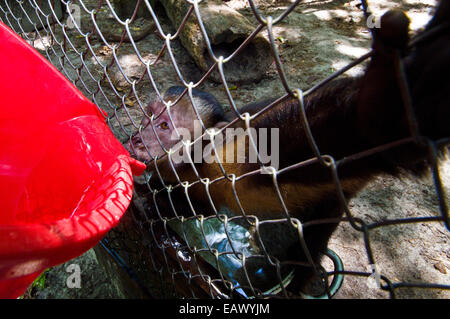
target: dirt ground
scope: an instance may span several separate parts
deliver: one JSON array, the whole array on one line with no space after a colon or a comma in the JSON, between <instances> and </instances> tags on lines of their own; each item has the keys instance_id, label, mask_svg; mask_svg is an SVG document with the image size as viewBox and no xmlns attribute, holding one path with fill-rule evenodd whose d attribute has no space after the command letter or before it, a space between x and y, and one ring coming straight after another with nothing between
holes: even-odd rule
<instances>
[{"instance_id":1,"label":"dirt ground","mask_svg":"<svg viewBox=\"0 0 450 319\"><path fill-rule=\"evenodd\" d=\"M370 35L363 23L359 1L339 0L307 0L298 5L282 22L273 28L289 85L293 88L297 87L305 90L370 50ZM450 233L441 223L420 223L382 227L370 232L370 241L378 271L394 282L450 284ZM350 201L351 213L367 222L421 216L436 216L439 212L438 202L431 177L420 180L407 176L398 179L387 176L379 176L364 189L358 196ZM97 63L109 63L114 56L112 50L108 48L95 35L89 42L98 59L88 55L82 61L76 48L86 47L86 41L77 30L67 30L75 49L67 45L66 53L75 68L66 63L63 71L86 95L112 115L111 105L119 105L120 101L111 88L111 82L121 93L131 91L132 87L115 64L108 70L110 80L103 78L104 70ZM105 274L96 262L94 254L90 251L82 256L61 266L55 267L49 271L44 289L33 289L27 297L42 298L109 298L118 296ZM330 246L342 259L346 270L370 272L362 235L346 223L342 223L332 237ZM260 81L248 84L229 83L235 103L240 106L259 99L282 95L284 90L273 64ZM368 5L377 18L389 8L399 8L405 10L412 21L411 28L413 34L422 28L430 18L435 4L435 0L371 0ZM388 298L388 294L379 289L368 288L367 278L346 276L343 285L335 298ZM138 80L146 69L130 43L124 43L116 53L116 58L129 80ZM152 68L152 74L160 91L180 83L166 53ZM185 78L189 81L197 82L203 75L181 45L176 40L173 44L174 55ZM146 61L154 61L164 42L153 32L136 44L142 59ZM135 130L130 119L122 107L109 122L116 136L123 141ZM397 290L399 298L450 298L450 291L441 290L404 288ZM64 270L70 263L78 263L82 266L83 280L81 289L67 289L63 283L69 274ZM277 16L287 8L291 1L258 0L256 4L262 14ZM148 80L139 83L134 90L143 106L156 97ZM226 108L228 104L222 85L207 80L200 88L214 94ZM240 12L256 25L256 21L246 1L242 0L233 0L225 2ZM131 118L139 124L142 113L134 96L130 95L125 101ZM447 194L450 194L450 161L442 161L441 172ZM88 31L91 27L89 15L82 10L82 31ZM175 30L167 19L161 17L163 29L173 34ZM107 28L112 19L105 10L103 24L99 24L100 28ZM78 80L76 67L85 64L90 71L89 75L83 68L80 73L83 81ZM346 76L360 74L364 66L359 66L346 73ZM47 43L45 39L33 43L39 49L44 49ZM91 10L98 1L83 1ZM54 64L58 64L57 60L50 54Z\"/></svg>"}]
</instances>

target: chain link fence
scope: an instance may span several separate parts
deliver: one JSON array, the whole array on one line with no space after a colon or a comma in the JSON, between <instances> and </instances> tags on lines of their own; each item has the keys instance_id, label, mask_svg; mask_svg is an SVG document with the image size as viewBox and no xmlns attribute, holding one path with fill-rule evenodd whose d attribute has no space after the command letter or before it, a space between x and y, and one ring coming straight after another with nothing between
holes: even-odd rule
<instances>
[{"instance_id":1,"label":"chain link fence","mask_svg":"<svg viewBox=\"0 0 450 319\"><path fill-rule=\"evenodd\" d=\"M205 298L262 298L333 297L344 281L360 280L377 292L369 297L397 296L432 297L448 297L449 281L445 279L448 257L449 224L446 191L447 172L438 153L448 145L449 139L430 140L420 136L403 70L399 68L396 74L412 134L406 138L338 159L322 152L310 130L306 134L313 155L310 159L279 169L272 168L267 173L281 218L260 218L257 213L245 211L241 205L236 185L260 173L263 166L237 176L226 171L229 166L219 164L222 177L196 175L195 180L165 183L157 163L169 157L167 148L162 158L155 158L147 148L152 166L143 176L135 179L135 195L130 207L119 226L110 232L96 249L97 256L126 296L164 298L182 297ZM0 5L0 19L39 51L101 109L107 112L106 122L119 140L125 144L129 143L144 130L142 118L152 125L160 114L148 114L147 105L152 100L162 101L165 111L175 107L184 96L193 100L193 88L199 88L220 94L224 110L235 117L224 128L230 127L240 121L245 129L251 128L253 121L278 104L294 97L298 103L300 123L309 128L303 100L354 67L360 67L372 56L373 50L362 55L322 80L305 79L316 84L304 91L294 85L289 73L293 63L279 51L288 45L276 28L286 22L294 12L319 7L320 3L295 1L278 2L262 1L101 1L69 1L43 0L23 1L1 0ZM344 165L418 140L425 141L434 189L430 214L370 219L354 213L339 176L339 169ZM440 269L444 279L437 282L422 280L429 277L397 275L388 269L402 254L400 245L389 263L379 262L373 248L379 230L396 233L402 226L411 227L429 226L432 233L440 232L439 238L430 237L430 246L439 241L445 264L436 262L433 271ZM288 193L279 179L318 162L329 171L336 196L335 204L344 210L344 216L304 222L292 216L285 199L303 195L293 187ZM303 231L320 223L341 224L358 236L364 250L365 260L361 261L360 269L346 269L352 254L342 256L329 249L323 253L326 257L321 265L313 261ZM268 103L251 117L240 112L245 98L239 95L239 82L250 91L268 74L279 83L277 89L270 92L281 97ZM307 260L300 266L313 268L315 279L304 294L291 288L296 277L295 269L302 262L291 260L288 248L295 241ZM217 207L208 190L221 183L227 183L239 210L230 212L228 207ZM212 214L197 210L189 195L199 185L206 189L205 196L213 209ZM364 28L372 17L365 0L358 3L360 23ZM175 101L169 102L162 92L174 84L183 87ZM401 294L406 289L434 291L425 295ZM232 2L246 13L246 18L232 8ZM358 291L344 297L364 297L364 292ZM407 229L407 238L413 238L418 230ZM198 139L209 139L213 133L205 131ZM267 189L261 187L259 197L269 196ZM178 205L184 205L185 214L176 210ZM338 1L338 7L351 1ZM171 165L176 174L178 167ZM180 194L186 196L178 202Z\"/></svg>"}]
</instances>

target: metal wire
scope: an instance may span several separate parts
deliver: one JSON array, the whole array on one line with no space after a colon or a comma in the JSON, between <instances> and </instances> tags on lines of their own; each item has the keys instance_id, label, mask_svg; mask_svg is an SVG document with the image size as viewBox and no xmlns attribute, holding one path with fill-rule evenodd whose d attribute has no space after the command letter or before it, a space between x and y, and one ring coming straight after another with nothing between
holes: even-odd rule
<instances>
[{"instance_id":1,"label":"metal wire","mask_svg":"<svg viewBox=\"0 0 450 319\"><path fill-rule=\"evenodd\" d=\"M323 284L326 297L331 297L327 277L342 275L358 277L370 277L374 273L342 270L324 272L321 266L315 264L304 236L304 229L322 223L348 222L355 230L361 232L369 264L377 264L372 249L371 231L382 227L419 223L443 222L450 229L447 200L439 166L438 150L450 142L448 138L440 141L424 140L419 131L401 58L397 56L395 72L410 131L412 136L336 160L332 154L322 154L310 128L302 99L315 92L332 80L372 56L372 51L362 56L305 91L292 86L277 45L273 27L287 18L299 5L301 1L294 1L276 17L263 16L253 0L248 0L248 5L257 23L246 39L228 56L217 56L204 23L201 5L207 1L185 0L187 9L181 23L173 27L175 31L172 36L154 5L149 0L136 0L132 15L125 19L120 17L113 1L37 1L22 1L2 0L0 4L0 19L33 46L39 47L48 60L56 67L101 109L107 112L106 122L122 142L132 141L134 134L141 135L145 128L138 123L138 118L146 118L165 153L158 157L146 149L156 169L144 176L143 187L137 188L135 198L123 225L109 234L103 245L110 255L147 294L156 297L232 298L241 297L295 297L289 290L285 265L296 265L299 261L285 262L273 256L263 240L263 228L267 226L287 225L295 234L307 261L302 265L312 268ZM340 168L357 160L411 143L422 143L426 145L440 210L437 216L385 220L368 224L354 216L348 204L339 175ZM272 167L264 167L255 142L249 139L258 156L259 168L237 176L229 172L218 157L214 137L240 121L246 130L252 128L252 122L292 96L297 98L301 123L314 157L278 170ZM180 147L191 148L208 134L213 146L221 175L217 177L201 176L190 157L195 179L189 183L181 178L171 157L178 149L168 149L159 138L153 123L166 111L174 127L171 111L185 95L190 99L197 117L201 120L191 91L207 82L213 72L218 72L230 109L237 117L217 132L209 131L195 140L187 141ZM224 68L258 36L266 31L275 66L284 94L255 114L241 113L233 97ZM345 212L345 217L303 222L291 216L285 202L286 195L279 185L279 178L294 170L318 164L329 170L340 205ZM264 220L244 210L235 184L260 174L263 170L270 176L283 218ZM179 39L187 23L196 20L212 65L195 81L186 75L179 61ZM172 64L175 82L185 87L184 92L173 101L166 101L160 91L158 65L164 57ZM139 9L145 11L154 27L147 29L161 37L160 48L151 48L152 54L134 38ZM227 215L214 203L210 188L217 183L228 183L239 211L232 215ZM390 297L395 298L397 290L407 287L438 289L450 289L447 285L436 283L420 283L400 282L381 274L381 290L389 291ZM131 46L144 72L131 79L124 67L122 50L125 45ZM252 265L261 265L263 260L267 271L273 267L272 289L258 287L251 272ZM189 194L195 187L202 187L214 213L208 217L202 211L196 211ZM140 92L149 86L164 107L160 114L148 114L144 102L146 96ZM233 239L235 227L248 230L245 235L260 248L256 251L237 247ZM184 216L178 213L172 195L176 190L182 190L192 215ZM167 157L178 183L167 183L158 165L163 157ZM101 21L107 17L120 29L118 42L110 40L109 31ZM242 272L238 280L229 274L224 260L234 260ZM215 226L214 233L223 236L224 247L218 248L210 244L209 234ZM162 183L159 188L152 187L148 181L153 174ZM366 1L361 2L365 20L371 15ZM425 42L428 34L423 34L411 44ZM169 207L159 205L162 197L170 203ZM73 8L79 10L78 15L74 14ZM25 30L27 24L32 26L30 30Z\"/></svg>"}]
</instances>

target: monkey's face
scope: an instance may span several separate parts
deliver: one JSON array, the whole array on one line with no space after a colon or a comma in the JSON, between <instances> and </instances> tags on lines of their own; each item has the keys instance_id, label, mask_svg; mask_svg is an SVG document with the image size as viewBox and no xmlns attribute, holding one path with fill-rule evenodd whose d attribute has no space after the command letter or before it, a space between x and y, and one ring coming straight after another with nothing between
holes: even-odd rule
<instances>
[{"instance_id":1,"label":"monkey's face","mask_svg":"<svg viewBox=\"0 0 450 319\"><path fill-rule=\"evenodd\" d=\"M180 99L168 109L163 102L159 100L149 104L146 110L146 115L141 122L140 129L132 136L131 141L125 145L126 149L139 160L146 162L151 161L155 156L159 158L172 148L176 147L175 151L179 151L179 145L175 145L183 139L192 141L202 133L204 128L216 126L224 122L216 123L219 116L222 111L221 107L214 98L203 92L196 90L193 93L196 107L193 106L187 94ZM177 101L179 90L173 92L169 89L163 97L164 101Z\"/></svg>"},{"instance_id":2,"label":"monkey's face","mask_svg":"<svg viewBox=\"0 0 450 319\"><path fill-rule=\"evenodd\" d=\"M178 116L172 116L172 122L167 111L162 103L158 101L150 104L146 110L147 116L144 117L141 123L141 129L133 135L130 142L125 145L126 149L132 154L135 154L137 159L141 161L150 161L157 156L158 158L165 154L168 150L178 142L177 135L174 129L174 124L178 127L177 122Z\"/></svg>"},{"instance_id":3,"label":"monkey's face","mask_svg":"<svg viewBox=\"0 0 450 319\"><path fill-rule=\"evenodd\" d=\"M125 146L130 153L135 155L138 160L146 162L150 161L157 156L159 158L162 156L184 138L190 138L194 130L194 122L197 118L189 99L185 96L174 105L168 111L165 105L159 100L149 104L146 110L146 114L141 123L140 130L134 134L130 141ZM175 100L177 98L166 94L164 97L165 100Z\"/></svg>"}]
</instances>

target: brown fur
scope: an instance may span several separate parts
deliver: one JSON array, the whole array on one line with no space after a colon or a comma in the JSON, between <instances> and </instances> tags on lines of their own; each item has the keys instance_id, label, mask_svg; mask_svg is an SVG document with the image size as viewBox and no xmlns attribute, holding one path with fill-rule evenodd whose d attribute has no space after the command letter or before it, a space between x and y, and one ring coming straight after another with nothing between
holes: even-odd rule
<instances>
[{"instance_id":1,"label":"brown fur","mask_svg":"<svg viewBox=\"0 0 450 319\"><path fill-rule=\"evenodd\" d=\"M395 70L397 54L405 55L404 62L414 109L418 117L419 132L424 136L434 139L450 136L450 128L448 124L450 81L437 84L440 73L448 74L450 56L449 33L444 31L438 38L423 43L411 53L406 51L407 29L408 24L402 14L396 12L385 15L382 21L382 32L377 32L374 44L374 55L363 77L337 80L329 83L305 98L305 108L311 131L322 154L331 154L336 161L365 150L410 136L410 132ZM342 211L330 170L317 162L280 174L277 179L281 195L290 216L304 223L315 219L341 217ZM419 144L409 144L338 166L338 174L346 199L353 197L372 177L381 172L396 173L399 167L418 173L425 171L426 147ZM280 128L280 169L315 157L301 123L298 101L292 97L275 106L250 122L253 128ZM236 181L236 190L246 215L255 215L262 220L284 218L285 214L271 176L266 174L254 174ZM224 178L219 164L196 164L199 175L212 181L219 178L208 187L214 207L219 212L224 206L238 216L241 212L234 196L231 182ZM326 248L328 240L337 224L326 224L309 227L304 232L305 240L314 260L318 260L321 252ZM209 215L214 213L203 183L198 182L189 188L189 197L197 214ZM228 175L233 174L238 177L261 168L258 164L225 164L222 165ZM156 163L166 183L178 183L166 157ZM198 180L189 164L175 167L180 179L192 183ZM289 259L296 261L307 261L298 242L294 242L289 249ZM292 289L299 289L310 275L311 268L299 268ZM187 207L185 195L180 191L176 201L178 214L191 216L192 212ZM270 100L245 107L240 111L254 113L268 105ZM449 16L441 10L448 10L448 2L444 1L436 16ZM278 240L284 244L280 238L268 238L268 242ZM234 127L243 126L241 120ZM434 19L433 26L440 23Z\"/></svg>"}]
</instances>

